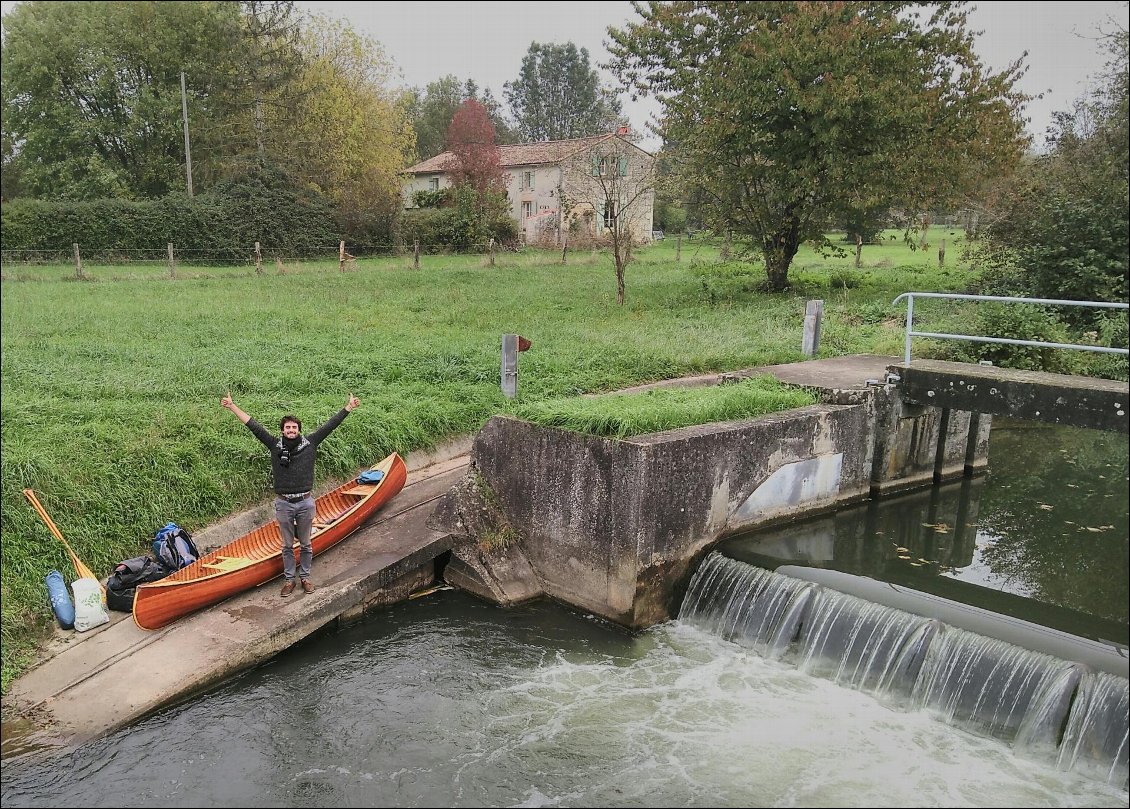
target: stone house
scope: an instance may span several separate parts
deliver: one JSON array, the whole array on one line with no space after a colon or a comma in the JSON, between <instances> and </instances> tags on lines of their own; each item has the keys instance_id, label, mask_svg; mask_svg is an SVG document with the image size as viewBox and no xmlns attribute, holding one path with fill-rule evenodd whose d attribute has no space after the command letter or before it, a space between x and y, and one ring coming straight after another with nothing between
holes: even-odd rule
<instances>
[{"instance_id":1,"label":"stone house","mask_svg":"<svg viewBox=\"0 0 1130 809\"><path fill-rule=\"evenodd\" d=\"M526 243L561 245L565 232L599 238L614 225L616 216L624 217L619 225L631 228L633 240L642 243L652 239L654 197L655 157L629 141L627 127L616 132L576 139L498 146L500 162L503 169L510 214L519 225L519 231ZM445 152L404 170L403 198L405 210L416 207L414 197L417 192L441 190L451 185L446 167L453 158L452 152Z\"/></svg>"}]
</instances>

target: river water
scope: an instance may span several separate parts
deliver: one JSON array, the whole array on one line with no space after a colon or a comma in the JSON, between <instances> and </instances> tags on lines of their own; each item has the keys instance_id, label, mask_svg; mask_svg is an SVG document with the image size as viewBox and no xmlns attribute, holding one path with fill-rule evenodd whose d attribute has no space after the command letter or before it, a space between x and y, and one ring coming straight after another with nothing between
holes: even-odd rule
<instances>
[{"instance_id":1,"label":"river water","mask_svg":"<svg viewBox=\"0 0 1130 809\"><path fill-rule=\"evenodd\" d=\"M386 609L347 629L307 640L259 667L193 700L64 755L11 757L3 763L3 806L453 806L869 806L1127 806L1126 781L1059 769L1045 758L940 721L930 710L896 710L873 697L732 642L689 621L676 620L635 635L548 601L503 610L456 591L442 591ZM1097 449L1093 435L1037 434L1056 459L1042 493L1010 491L1041 471L1021 448L1033 434L1020 429L992 446L1004 448L978 504L977 528L994 539L975 541L971 577L992 578L995 564L1016 591L1035 592L1072 612L1092 612L1106 602L1089 594L1073 599L1036 563L1050 553L1004 552L1012 529L1029 534L1028 499L1038 515L1054 514L1064 503L1048 494L1075 485L1088 500L1081 514L1060 514L1053 533L1084 541L1109 540L1123 550L1104 548L1099 561L1115 559L1123 570L1093 570L1099 594L1125 592L1126 440L1119 436ZM1126 623L1123 603L1100 608L1101 620ZM1084 473L1065 479L1060 460L1069 468L1085 461ZM1101 484L1113 476L1121 501ZM1084 559L1094 556L1094 547L1079 546ZM1121 535L1108 529L1121 516Z\"/></svg>"}]
</instances>

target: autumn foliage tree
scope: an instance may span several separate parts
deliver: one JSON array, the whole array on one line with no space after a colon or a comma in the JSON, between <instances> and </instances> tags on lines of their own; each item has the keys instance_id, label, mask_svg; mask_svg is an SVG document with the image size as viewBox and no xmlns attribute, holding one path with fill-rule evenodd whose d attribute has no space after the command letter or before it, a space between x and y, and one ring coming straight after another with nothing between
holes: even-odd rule
<instances>
[{"instance_id":1,"label":"autumn foliage tree","mask_svg":"<svg viewBox=\"0 0 1130 809\"><path fill-rule=\"evenodd\" d=\"M505 176L501 166L499 150L495 142L495 129L485 106L477 100L467 99L459 107L452 118L447 135L447 147L452 156L446 168L453 185L458 186L468 185L481 195L505 192Z\"/></svg>"},{"instance_id":2,"label":"autumn foliage tree","mask_svg":"<svg viewBox=\"0 0 1130 809\"><path fill-rule=\"evenodd\" d=\"M501 239L509 236L498 229L499 220L507 220L506 177L501 166L499 150L495 142L495 129L488 110L480 101L469 98L462 103L453 116L447 132L447 152L449 156L444 167L451 181L451 187L445 190L443 204L448 210L446 217L448 224L445 240L458 249L481 247L491 238Z\"/></svg>"},{"instance_id":3,"label":"autumn foliage tree","mask_svg":"<svg viewBox=\"0 0 1130 809\"><path fill-rule=\"evenodd\" d=\"M289 124L289 166L306 187L316 188L334 202L341 231L361 241L385 239L401 206L400 169L409 161L414 142L409 122L390 87L393 67L380 45L339 22L323 17L313 17L297 43L305 66L299 85L302 101L295 109Z\"/></svg>"}]
</instances>

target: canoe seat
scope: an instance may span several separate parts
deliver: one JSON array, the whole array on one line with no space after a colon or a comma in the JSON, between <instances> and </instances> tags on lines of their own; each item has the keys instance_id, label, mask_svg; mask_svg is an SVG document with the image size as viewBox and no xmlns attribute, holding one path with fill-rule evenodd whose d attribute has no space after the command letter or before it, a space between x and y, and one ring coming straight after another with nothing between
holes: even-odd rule
<instances>
[{"instance_id":1,"label":"canoe seat","mask_svg":"<svg viewBox=\"0 0 1130 809\"><path fill-rule=\"evenodd\" d=\"M344 491L342 494L362 497L366 496L378 488L379 484L361 484Z\"/></svg>"},{"instance_id":2,"label":"canoe seat","mask_svg":"<svg viewBox=\"0 0 1130 809\"><path fill-rule=\"evenodd\" d=\"M202 567L212 568L224 571L228 571L240 568L249 564L253 561L244 557L219 557L211 563L201 563Z\"/></svg>"}]
</instances>

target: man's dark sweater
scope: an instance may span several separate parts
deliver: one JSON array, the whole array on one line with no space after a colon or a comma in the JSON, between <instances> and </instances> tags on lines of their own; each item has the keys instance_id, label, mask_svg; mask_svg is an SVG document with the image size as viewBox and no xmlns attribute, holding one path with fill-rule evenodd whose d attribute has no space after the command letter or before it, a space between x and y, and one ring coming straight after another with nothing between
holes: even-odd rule
<instances>
[{"instance_id":1,"label":"man's dark sweater","mask_svg":"<svg viewBox=\"0 0 1130 809\"><path fill-rule=\"evenodd\" d=\"M300 435L294 440L275 437L252 417L246 423L247 428L271 451L273 482L273 490L280 495L290 495L310 492L314 485L314 465L317 446L345 419L349 411L343 408L308 436ZM289 450L290 465L283 465L281 458L284 449Z\"/></svg>"}]
</instances>

